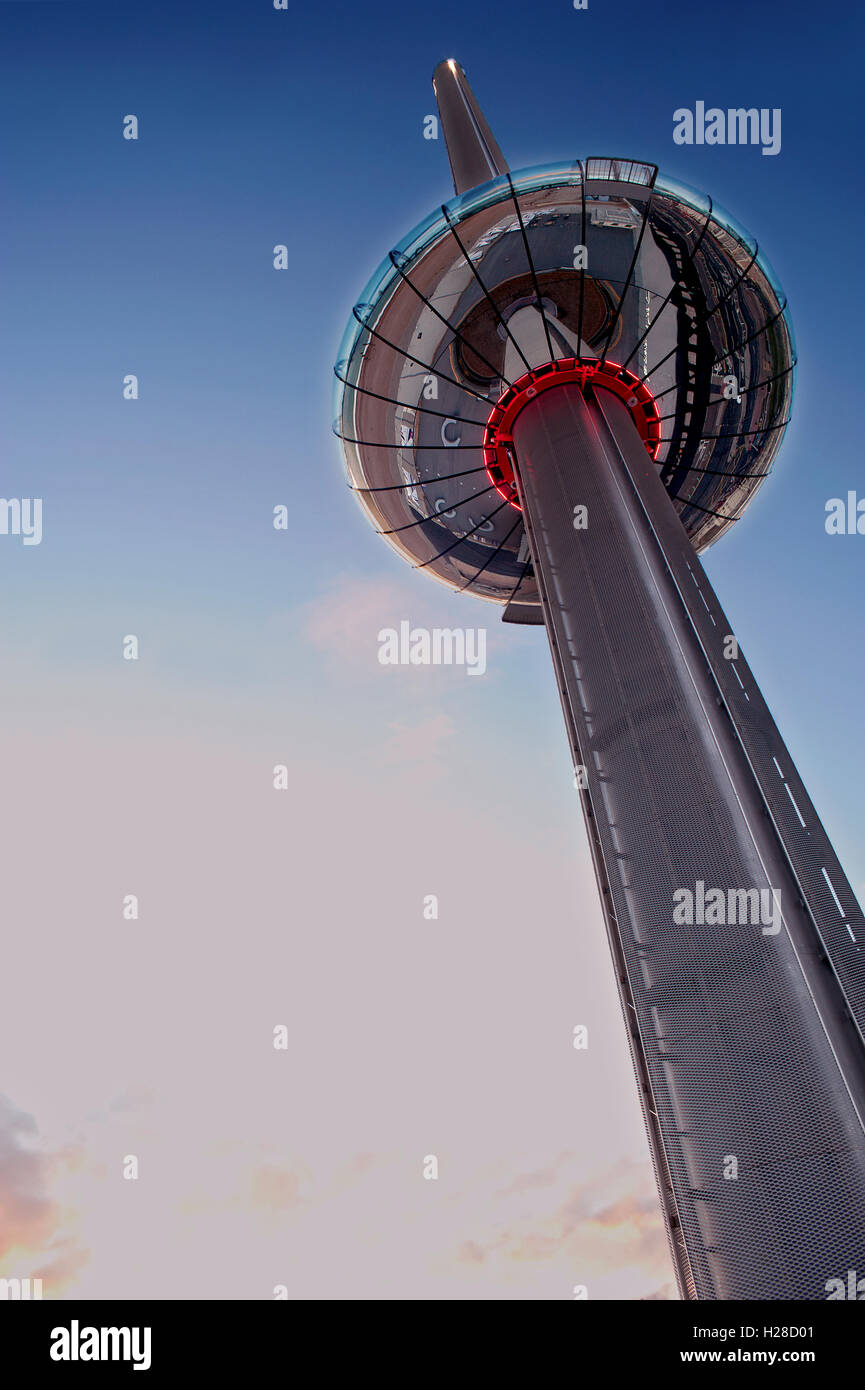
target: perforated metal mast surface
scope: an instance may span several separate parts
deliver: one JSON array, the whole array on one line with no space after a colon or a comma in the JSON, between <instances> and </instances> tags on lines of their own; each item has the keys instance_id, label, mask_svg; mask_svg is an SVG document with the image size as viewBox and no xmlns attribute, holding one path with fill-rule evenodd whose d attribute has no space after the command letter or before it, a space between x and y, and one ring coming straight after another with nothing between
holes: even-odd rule
<instances>
[{"instance_id":1,"label":"perforated metal mast surface","mask_svg":"<svg viewBox=\"0 0 865 1390\"><path fill-rule=\"evenodd\" d=\"M525 408L513 429L518 478L574 760L587 770L586 813L652 1147L683 1291L698 1298L825 1298L825 1281L860 1262L865 1245L862 1038L848 1016L861 975L862 914L838 914L820 870L827 865L836 890L850 891L798 778L794 789L805 827L784 815L794 768L744 660L737 658L740 685L723 653L729 625L625 407L607 392L587 399L578 387L560 386ZM674 892L699 880L711 888L775 890L784 921L674 925ZM587 507L587 528L574 531L574 505ZM724 1177L734 1156L739 1176Z\"/></svg>"},{"instance_id":2,"label":"perforated metal mast surface","mask_svg":"<svg viewBox=\"0 0 865 1390\"><path fill-rule=\"evenodd\" d=\"M707 1299L822 1299L829 1283L865 1266L865 919L697 556L734 522L769 472L791 410L794 347L780 286L754 242L716 205L636 161L595 158L511 174L459 66L450 60L436 69L435 86L457 197L405 238L373 277L355 311L337 367L336 431L344 442L349 480L367 513L396 549L446 584L501 604L506 621L545 624L575 766L585 772L581 799L674 1263L683 1296Z\"/></svg>"}]
</instances>

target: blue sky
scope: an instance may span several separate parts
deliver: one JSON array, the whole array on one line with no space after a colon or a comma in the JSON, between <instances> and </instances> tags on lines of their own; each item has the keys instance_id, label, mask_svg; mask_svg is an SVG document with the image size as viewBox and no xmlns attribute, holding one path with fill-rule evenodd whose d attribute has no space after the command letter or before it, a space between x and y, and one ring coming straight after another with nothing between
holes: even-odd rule
<instances>
[{"instance_id":1,"label":"blue sky","mask_svg":"<svg viewBox=\"0 0 865 1390\"><path fill-rule=\"evenodd\" d=\"M518 3L291 7L287 14L261 2L123 6L45 2L2 5L2 120L4 128L5 492L45 496L46 538L38 552L3 549L8 623L73 634L78 659L90 661L100 640L84 616L141 595L170 615L218 613L227 630L321 588L331 572L392 573L397 562L370 535L343 489L330 424L330 369L350 306L386 249L450 190L443 145L421 139L434 63L452 53L464 64L512 167L586 152L634 154L710 192L751 230L769 254L789 294L801 359L795 417L772 479L742 524L709 557L707 566L856 884L865 881L865 854L859 849L865 752L855 726L864 666L859 613L862 540L824 536L823 506L860 481L856 267L863 195L850 169L850 134L857 129L859 12L846 5L751 5L745 18L707 7L595 3L578 13L562 0L543 0L531 13ZM672 143L672 111L695 102L783 108L783 149L774 159L752 148L682 148ZM515 639L503 653L515 691L545 657L540 641ZM213 648L195 664L201 679L248 682L254 675ZM299 519L292 537L260 537L263 518L285 498ZM300 274L273 272L270 247L286 242ZM126 370L140 375L141 400L123 403L118 384ZM121 116L139 114L142 138L135 144L120 139ZM422 579L402 574L408 602Z\"/></svg>"},{"instance_id":2,"label":"blue sky","mask_svg":"<svg viewBox=\"0 0 865 1390\"><path fill-rule=\"evenodd\" d=\"M331 422L331 369L351 306L387 249L452 192L443 143L422 139L434 65L448 55L461 61L511 168L586 154L636 156L714 196L758 238L787 290L800 356L794 419L769 480L741 523L706 558L707 569L857 892L865 887L862 580L865 538L825 535L825 501L865 485L861 457L859 260L864 197L854 155L860 118L862 18L851 5L753 2L747 9L595 0L579 13L565 0L297 5L278 13L269 2L126 4L0 3L0 126L2 137L2 494L44 498L44 542L35 548L1 537L3 694L6 729L56 748L63 738L117 737L116 756L190 736L267 762L289 761L295 748L358 808L359 789L381 777L394 791L391 816L419 822L431 844L430 797L460 825L485 824L483 857L443 829L441 860L491 884L490 912L503 911L508 889L486 833L501 820L566 883L572 856L587 862L546 644L540 631L501 630L495 609L414 575L371 531L345 485ZM400 618L490 628L489 678L474 681L454 671L373 679L354 649ZM783 109L783 151L769 159L756 148L674 146L673 110L695 103ZM35 1071L22 1073L18 1103L52 1112L49 1091ZM142 637L135 698L118 650L127 631ZM429 742L429 756L406 759L400 729ZM286 502L294 515L290 533L272 531L272 507ZM274 244L288 244L294 270L273 271ZM39 852L43 869L65 861L49 836ZM122 377L139 375L140 400L122 400ZM141 121L137 143L120 138L127 112ZM621 1094L631 1085L618 1041ZM620 1027L608 989L610 1039Z\"/></svg>"}]
</instances>

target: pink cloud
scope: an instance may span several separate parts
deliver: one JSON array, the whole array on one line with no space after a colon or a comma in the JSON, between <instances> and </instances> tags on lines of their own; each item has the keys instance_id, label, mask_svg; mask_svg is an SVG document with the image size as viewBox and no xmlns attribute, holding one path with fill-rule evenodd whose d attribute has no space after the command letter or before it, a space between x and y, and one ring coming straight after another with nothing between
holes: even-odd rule
<instances>
[{"instance_id":1,"label":"pink cloud","mask_svg":"<svg viewBox=\"0 0 865 1390\"><path fill-rule=\"evenodd\" d=\"M52 1194L57 1171L66 1158L72 1164L73 1155L49 1155L42 1151L33 1119L12 1106L6 1097L0 1096L0 1276L7 1278L41 1278L44 1296L56 1295L82 1266L86 1256L64 1227L64 1213Z\"/></svg>"}]
</instances>

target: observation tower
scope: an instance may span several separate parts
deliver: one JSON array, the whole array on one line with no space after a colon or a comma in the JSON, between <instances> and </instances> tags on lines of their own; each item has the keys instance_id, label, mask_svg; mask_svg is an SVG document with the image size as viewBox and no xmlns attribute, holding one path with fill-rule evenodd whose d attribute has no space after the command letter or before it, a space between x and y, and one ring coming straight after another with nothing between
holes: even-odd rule
<instances>
[{"instance_id":1,"label":"observation tower","mask_svg":"<svg viewBox=\"0 0 865 1390\"><path fill-rule=\"evenodd\" d=\"M503 621L546 627L674 1265L683 1298L823 1300L849 1270L865 1267L865 919L698 557L737 520L771 469L792 410L795 346L781 286L753 238L716 204L640 161L596 156L511 173L459 65L450 59L435 70L434 86L456 193L392 249L359 298L339 353L334 427L343 445L350 484L375 528L409 562L446 585L500 605Z\"/></svg>"}]
</instances>

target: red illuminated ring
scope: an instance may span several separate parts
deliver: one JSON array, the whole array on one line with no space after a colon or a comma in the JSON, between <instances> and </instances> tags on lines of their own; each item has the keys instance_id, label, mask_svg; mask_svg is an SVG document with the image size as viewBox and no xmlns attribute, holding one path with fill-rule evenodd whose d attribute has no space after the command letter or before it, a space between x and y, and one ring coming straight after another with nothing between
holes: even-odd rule
<instances>
[{"instance_id":1,"label":"red illuminated ring","mask_svg":"<svg viewBox=\"0 0 865 1390\"><path fill-rule=\"evenodd\" d=\"M584 389L587 385L611 391L623 401L629 410L650 456L655 459L661 442L661 424L655 400L643 382L632 373L612 362L582 361L577 358L564 358L524 374L509 387L494 406L486 425L483 442L484 462L492 483L501 496L515 508L521 511L511 458L513 425L518 414L528 403L546 390L565 384L575 383Z\"/></svg>"}]
</instances>

